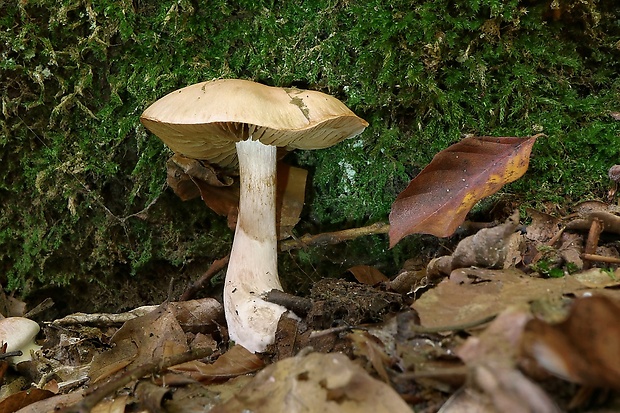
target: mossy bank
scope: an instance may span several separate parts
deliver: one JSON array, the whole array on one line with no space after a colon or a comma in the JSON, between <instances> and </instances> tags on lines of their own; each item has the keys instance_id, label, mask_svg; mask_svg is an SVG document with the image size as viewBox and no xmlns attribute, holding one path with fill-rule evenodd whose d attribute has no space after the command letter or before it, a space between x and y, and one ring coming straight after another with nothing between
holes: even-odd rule
<instances>
[{"instance_id":1,"label":"mossy bank","mask_svg":"<svg viewBox=\"0 0 620 413\"><path fill-rule=\"evenodd\" d=\"M311 170L311 195L301 228L340 228L386 219L393 198L435 153L460 139L464 134L518 136L545 133L535 147L529 173L505 191L526 203L553 202L564 204L583 199L604 198L607 189L606 170L620 159L620 124L609 113L620 111L620 3L611 1L505 1L491 0L377 1L201 1L39 0L0 2L0 92L3 110L0 119L0 200L0 281L6 289L27 293L46 287L72 284L109 286L122 280L170 276L226 254L232 237L222 219L207 211L199 200L182 203L165 186L165 162L171 153L139 124L139 115L150 103L176 88L215 78L244 78L271 85L311 88L335 95L372 124L361 136L328 150L293 154L288 160ZM373 237L371 260L387 260L397 267L416 246L400 247L388 254L384 237ZM292 262L312 269L312 256L292 256Z\"/></svg>"}]
</instances>

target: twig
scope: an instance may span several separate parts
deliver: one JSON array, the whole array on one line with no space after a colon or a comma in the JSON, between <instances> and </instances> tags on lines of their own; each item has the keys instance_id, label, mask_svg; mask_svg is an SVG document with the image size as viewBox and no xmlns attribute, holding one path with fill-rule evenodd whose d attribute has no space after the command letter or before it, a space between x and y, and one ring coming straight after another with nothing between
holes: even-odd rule
<instances>
[{"instance_id":1,"label":"twig","mask_svg":"<svg viewBox=\"0 0 620 413\"><path fill-rule=\"evenodd\" d=\"M117 379L109 381L96 388L75 405L65 407L58 412L63 413L88 413L102 400L109 395L131 382L139 379L147 375L154 374L173 366L194 360L209 357L212 353L212 349L208 348L198 348L188 352L175 355L139 366L127 372Z\"/></svg>"},{"instance_id":2,"label":"twig","mask_svg":"<svg viewBox=\"0 0 620 413\"><path fill-rule=\"evenodd\" d=\"M426 334L439 333L449 331L460 331L470 329L487 323L493 320L497 315L491 315L478 320L456 325L429 327L418 325L410 325L407 327L411 333ZM309 338L315 338L334 333L350 330L356 330L369 331L368 327L358 326L339 326L311 332Z\"/></svg>"},{"instance_id":3,"label":"twig","mask_svg":"<svg viewBox=\"0 0 620 413\"><path fill-rule=\"evenodd\" d=\"M282 291L273 289L268 292L263 296L264 300L273 303L278 304L298 314L307 314L312 307L312 300L308 298L301 297L291 294L286 293Z\"/></svg>"},{"instance_id":4,"label":"twig","mask_svg":"<svg viewBox=\"0 0 620 413\"><path fill-rule=\"evenodd\" d=\"M228 264L229 260L229 255L227 255L219 260L215 260L203 275L196 281L187 288L178 301L186 301L192 299L197 293L199 291L222 269Z\"/></svg>"},{"instance_id":5,"label":"twig","mask_svg":"<svg viewBox=\"0 0 620 413\"><path fill-rule=\"evenodd\" d=\"M436 370L407 372L395 375L393 379L397 381L402 380L408 380L426 378L440 378L448 376L450 377L455 376L466 376L469 370L467 366L458 366L452 367L440 368Z\"/></svg>"},{"instance_id":6,"label":"twig","mask_svg":"<svg viewBox=\"0 0 620 413\"><path fill-rule=\"evenodd\" d=\"M281 242L279 246L280 251L288 251L294 249L299 249L311 246L336 244L345 241L355 239L361 236L363 236L388 233L390 227L388 223L380 222L365 227L355 228L344 230L313 235L307 234L299 238Z\"/></svg>"},{"instance_id":7,"label":"twig","mask_svg":"<svg viewBox=\"0 0 620 413\"><path fill-rule=\"evenodd\" d=\"M495 315L488 316L481 319L472 321L460 324L448 326L443 326L429 327L418 325L411 325L407 327L411 332L425 334L439 333L443 332L452 331L460 331L470 329L487 323L495 319L497 315L493 314Z\"/></svg>"},{"instance_id":8,"label":"twig","mask_svg":"<svg viewBox=\"0 0 620 413\"><path fill-rule=\"evenodd\" d=\"M617 257L605 256L595 254L591 254L583 253L582 256L583 259L592 261L608 263L613 264L620 264L620 258Z\"/></svg>"},{"instance_id":9,"label":"twig","mask_svg":"<svg viewBox=\"0 0 620 413\"><path fill-rule=\"evenodd\" d=\"M24 315L25 318L31 318L37 315L50 308L54 305L54 302L50 297L46 298L40 303Z\"/></svg>"},{"instance_id":10,"label":"twig","mask_svg":"<svg viewBox=\"0 0 620 413\"><path fill-rule=\"evenodd\" d=\"M588 255L589 256L595 254L599 241L600 236L603 230L603 225L602 221L598 218L594 217L592 220L584 250L584 256ZM589 259L585 258L583 265L583 269L588 269L591 267L591 263Z\"/></svg>"},{"instance_id":11,"label":"twig","mask_svg":"<svg viewBox=\"0 0 620 413\"><path fill-rule=\"evenodd\" d=\"M352 326L347 325L343 326L339 326L326 329L322 330L316 330L311 332L308 339L313 339L325 336L331 334L349 330L355 330L368 331L368 328L359 326Z\"/></svg>"}]
</instances>

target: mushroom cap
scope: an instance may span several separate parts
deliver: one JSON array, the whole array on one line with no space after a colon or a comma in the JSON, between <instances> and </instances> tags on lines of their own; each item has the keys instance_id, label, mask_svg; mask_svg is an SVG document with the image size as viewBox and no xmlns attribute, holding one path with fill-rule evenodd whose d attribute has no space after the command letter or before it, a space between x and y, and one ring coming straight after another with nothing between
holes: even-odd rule
<instances>
[{"instance_id":1,"label":"mushroom cap","mask_svg":"<svg viewBox=\"0 0 620 413\"><path fill-rule=\"evenodd\" d=\"M611 167L608 172L609 179L615 182L620 182L620 165L615 165Z\"/></svg>"},{"instance_id":2,"label":"mushroom cap","mask_svg":"<svg viewBox=\"0 0 620 413\"><path fill-rule=\"evenodd\" d=\"M24 354L21 356L12 357L12 362L17 363L21 361L30 360L30 349L41 348L34 345L34 339L40 330L39 324L32 320L22 317L9 317L0 320L0 343L7 343L7 352L21 350Z\"/></svg>"},{"instance_id":3,"label":"mushroom cap","mask_svg":"<svg viewBox=\"0 0 620 413\"><path fill-rule=\"evenodd\" d=\"M175 152L191 158L204 160L225 167L235 167L237 163L235 142L251 138L264 144L293 149L319 149L331 146L345 139L360 134L369 123L358 117L339 100L322 92L268 86L250 81L237 79L223 79L195 84L175 91L158 100L145 110L141 117L141 122Z\"/></svg>"}]
</instances>

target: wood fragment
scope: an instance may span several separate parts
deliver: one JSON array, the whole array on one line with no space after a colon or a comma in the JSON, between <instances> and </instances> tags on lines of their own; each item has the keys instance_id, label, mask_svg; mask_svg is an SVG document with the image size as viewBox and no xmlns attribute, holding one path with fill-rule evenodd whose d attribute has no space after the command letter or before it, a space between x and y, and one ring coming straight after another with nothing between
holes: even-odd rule
<instances>
[{"instance_id":1,"label":"wood fragment","mask_svg":"<svg viewBox=\"0 0 620 413\"><path fill-rule=\"evenodd\" d=\"M387 234L390 227L388 223L383 222L379 222L368 226L332 232L323 233L314 235L307 234L298 238L284 241L280 243L279 248L280 251L289 251L289 250L305 248L311 246L317 246L337 244L348 240L352 240L362 236L381 234Z\"/></svg>"},{"instance_id":2,"label":"wood fragment","mask_svg":"<svg viewBox=\"0 0 620 413\"><path fill-rule=\"evenodd\" d=\"M584 260L614 264L620 264L620 258L617 257L605 256L594 254L589 254L585 253L581 255Z\"/></svg>"},{"instance_id":3,"label":"wood fragment","mask_svg":"<svg viewBox=\"0 0 620 413\"><path fill-rule=\"evenodd\" d=\"M203 275L196 281L190 285L180 297L179 301L186 301L194 298L198 291L204 288L204 286L208 284L213 277L228 264L230 256L231 255L227 255L219 260L215 260Z\"/></svg>"},{"instance_id":4,"label":"wood fragment","mask_svg":"<svg viewBox=\"0 0 620 413\"><path fill-rule=\"evenodd\" d=\"M604 228L603 223L600 219L596 217L592 219L585 247L583 256L595 254L599 241L600 236ZM591 262L585 257L583 265L583 270L591 268Z\"/></svg>"},{"instance_id":5,"label":"wood fragment","mask_svg":"<svg viewBox=\"0 0 620 413\"><path fill-rule=\"evenodd\" d=\"M294 312L299 315L304 315L308 313L312 306L312 300L308 298L301 297L294 295L278 290L271 290L265 294L264 299L266 301L280 305Z\"/></svg>"}]
</instances>

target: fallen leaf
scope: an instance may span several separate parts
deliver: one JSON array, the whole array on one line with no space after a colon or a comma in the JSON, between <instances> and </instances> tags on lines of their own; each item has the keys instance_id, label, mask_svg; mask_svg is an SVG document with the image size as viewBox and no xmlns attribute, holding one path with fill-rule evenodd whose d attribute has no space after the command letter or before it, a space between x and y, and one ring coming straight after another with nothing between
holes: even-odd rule
<instances>
[{"instance_id":1,"label":"fallen leaf","mask_svg":"<svg viewBox=\"0 0 620 413\"><path fill-rule=\"evenodd\" d=\"M19 410L19 413L53 413L57 412L59 406L68 406L79 402L84 396L84 389L79 389L69 393L56 395L33 403ZM4 413L6 410L0 410Z\"/></svg>"},{"instance_id":2,"label":"fallen leaf","mask_svg":"<svg viewBox=\"0 0 620 413\"><path fill-rule=\"evenodd\" d=\"M213 408L210 413L228 413L246 411L257 413L320 412L327 413L394 413L411 412L411 410L398 394L388 385L371 377L367 372L340 353L323 354L319 353L312 353L307 355L288 358L268 366L256 375L254 379L237 394L226 402Z\"/></svg>"},{"instance_id":3,"label":"fallen leaf","mask_svg":"<svg viewBox=\"0 0 620 413\"><path fill-rule=\"evenodd\" d=\"M466 393L478 400L485 406L491 404L494 408L489 411L510 412L541 412L554 413L560 411L546 393L538 386L522 374L516 367L519 354L519 346L525 325L532 317L527 304L523 302L521 305L508 308L499 314L486 329L477 335L472 335L456 350L456 354L464 361L469 368L469 376Z\"/></svg>"},{"instance_id":4,"label":"fallen leaf","mask_svg":"<svg viewBox=\"0 0 620 413\"><path fill-rule=\"evenodd\" d=\"M426 327L437 327L457 325L480 320L499 313L509 306L538 299L558 297L578 290L587 288L571 276L554 279L546 279L531 277L516 269L494 270L470 268L454 270L449 278L441 282L434 288L426 292L410 306L417 311L420 317L420 324Z\"/></svg>"},{"instance_id":5,"label":"fallen leaf","mask_svg":"<svg viewBox=\"0 0 620 413\"><path fill-rule=\"evenodd\" d=\"M389 278L376 268L366 265L356 265L346 270L351 273L352 273L356 280L361 283L372 286L382 282L389 281Z\"/></svg>"},{"instance_id":6,"label":"fallen leaf","mask_svg":"<svg viewBox=\"0 0 620 413\"><path fill-rule=\"evenodd\" d=\"M47 390L42 390L35 388L32 389L20 391L5 398L0 401L0 412L5 413L12 413L40 401L54 396L54 393Z\"/></svg>"},{"instance_id":7,"label":"fallen leaf","mask_svg":"<svg viewBox=\"0 0 620 413\"><path fill-rule=\"evenodd\" d=\"M437 154L429 165L398 196L392 207L390 215L390 248L404 237L416 233L425 233L443 237L451 235L464 220L468 212L479 200L496 192L504 185L517 179L525 173L529 164L529 158L534 142L539 135L526 138L504 137L473 137L464 139Z\"/></svg>"},{"instance_id":8,"label":"fallen leaf","mask_svg":"<svg viewBox=\"0 0 620 413\"><path fill-rule=\"evenodd\" d=\"M484 364L489 364L502 365L506 367L514 367L518 354L518 349L522 333L525 325L532 317L525 302L520 305L510 307L500 313L481 333L468 337L466 341L456 349L456 353L467 365Z\"/></svg>"},{"instance_id":9,"label":"fallen leaf","mask_svg":"<svg viewBox=\"0 0 620 413\"><path fill-rule=\"evenodd\" d=\"M280 161L277 166L276 207L276 213L278 236L279 240L285 239L291 237L293 228L299 221L304 204L306 183L308 171L304 169L290 166Z\"/></svg>"},{"instance_id":10,"label":"fallen leaf","mask_svg":"<svg viewBox=\"0 0 620 413\"><path fill-rule=\"evenodd\" d=\"M212 364L208 364L197 360L175 366L169 369L170 371L182 373L187 375L198 381L206 383L221 381L242 375L254 372L260 369L264 366L264 362L257 356L239 345L235 345L221 356Z\"/></svg>"},{"instance_id":11,"label":"fallen leaf","mask_svg":"<svg viewBox=\"0 0 620 413\"><path fill-rule=\"evenodd\" d=\"M92 408L90 413L123 413L126 411L126 407L131 401L130 396L125 394L123 395L119 395L111 399L107 399L103 400L96 405Z\"/></svg>"},{"instance_id":12,"label":"fallen leaf","mask_svg":"<svg viewBox=\"0 0 620 413\"><path fill-rule=\"evenodd\" d=\"M150 362L154 359L158 359L189 351L186 336L168 305L161 305L157 309L146 315L127 321L114 335L110 341L115 345L110 350L96 355L93 359L89 375L92 382L97 382L129 366L138 366Z\"/></svg>"},{"instance_id":13,"label":"fallen leaf","mask_svg":"<svg viewBox=\"0 0 620 413\"><path fill-rule=\"evenodd\" d=\"M535 360L542 367L560 378L589 386L620 389L620 359L617 354L620 347L620 324L617 319L620 309L620 301L597 295L576 299L566 320L558 324L550 324L536 318L528 322L523 335L522 346L524 353Z\"/></svg>"},{"instance_id":14,"label":"fallen leaf","mask_svg":"<svg viewBox=\"0 0 620 413\"><path fill-rule=\"evenodd\" d=\"M614 272L605 271L599 268L594 268L574 274L573 277L585 286L592 288L616 287L620 286L620 269L618 269Z\"/></svg>"},{"instance_id":15,"label":"fallen leaf","mask_svg":"<svg viewBox=\"0 0 620 413\"><path fill-rule=\"evenodd\" d=\"M170 308L183 330L186 332L199 333L210 333L218 330L219 325L223 324L224 311L221 303L213 298L204 298L200 299L175 302L170 303Z\"/></svg>"},{"instance_id":16,"label":"fallen leaf","mask_svg":"<svg viewBox=\"0 0 620 413\"><path fill-rule=\"evenodd\" d=\"M518 246L518 242L510 242L519 224L519 212L515 211L509 219L504 223L491 228L485 228L480 230L475 234L467 237L460 241L452 255L440 257L430 261L427 267L427 272L431 275L439 273L449 274L453 269L475 266L486 268L504 268L505 264L512 265L512 258L506 262L511 247ZM513 256L518 254L509 254Z\"/></svg>"},{"instance_id":17,"label":"fallen leaf","mask_svg":"<svg viewBox=\"0 0 620 413\"><path fill-rule=\"evenodd\" d=\"M7 296L0 286L0 318L15 316L20 317L25 314L26 307L26 303L11 296Z\"/></svg>"},{"instance_id":18,"label":"fallen leaf","mask_svg":"<svg viewBox=\"0 0 620 413\"><path fill-rule=\"evenodd\" d=\"M474 368L473 376L473 380L477 385L491 401L495 409L492 411L499 412L524 413L536 412L537 413L561 413L561 411L543 390L536 384L531 381L517 369L501 367L490 365L481 365Z\"/></svg>"},{"instance_id":19,"label":"fallen leaf","mask_svg":"<svg viewBox=\"0 0 620 413\"><path fill-rule=\"evenodd\" d=\"M384 366L391 364L391 359L387 354L385 350L385 345L379 339L368 332L357 330L347 335L347 338L352 341L354 354L359 357L362 356L369 360L375 370L381 379L386 383L390 384L389 376Z\"/></svg>"},{"instance_id":20,"label":"fallen leaf","mask_svg":"<svg viewBox=\"0 0 620 413\"><path fill-rule=\"evenodd\" d=\"M229 224L233 229L236 223L239 199L239 182L226 175L221 174L212 166L201 161L175 154L167 163L168 183L178 197L184 200L190 200L200 195L207 206L219 215L228 217ZM286 239L292 235L292 230L299 220L304 203L307 173L305 169L290 166L282 162L277 163L276 208L276 215L278 239Z\"/></svg>"}]
</instances>

